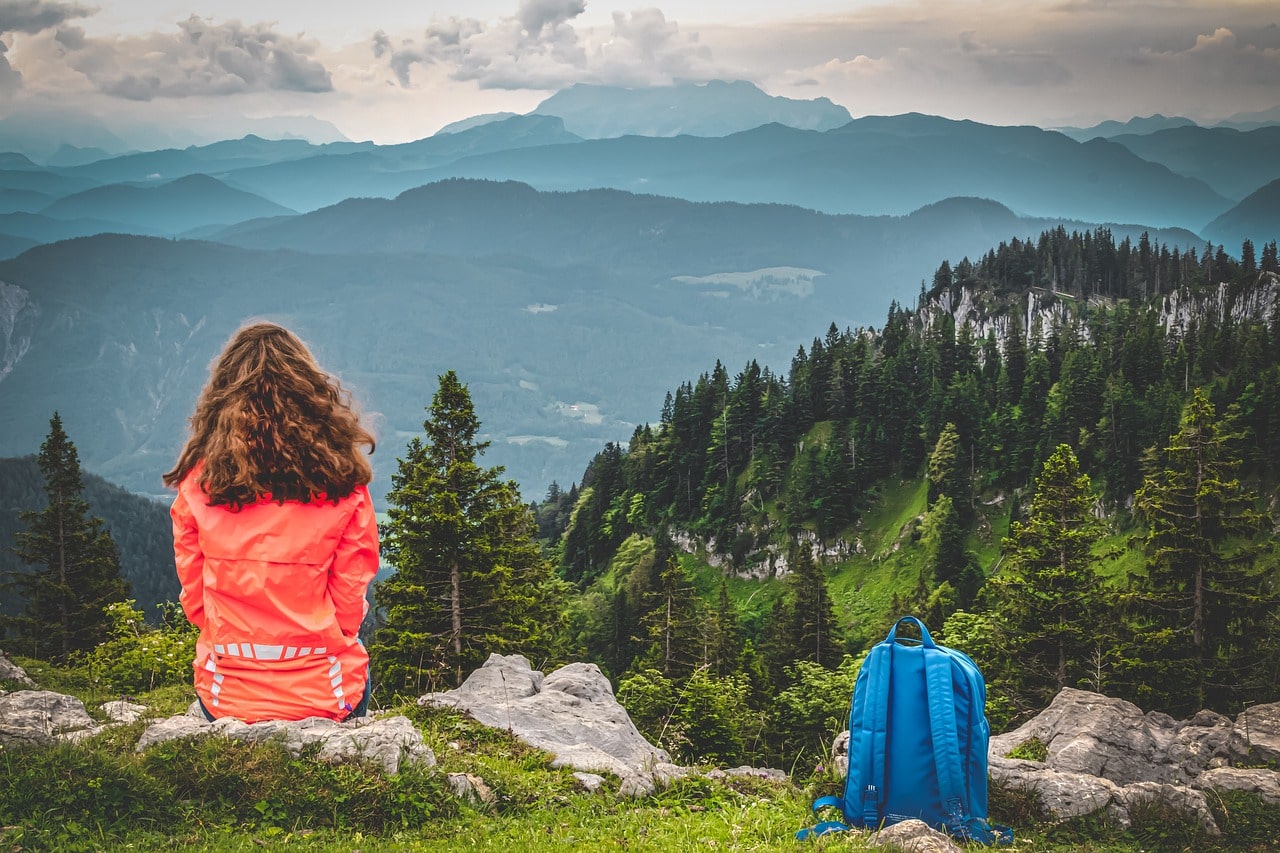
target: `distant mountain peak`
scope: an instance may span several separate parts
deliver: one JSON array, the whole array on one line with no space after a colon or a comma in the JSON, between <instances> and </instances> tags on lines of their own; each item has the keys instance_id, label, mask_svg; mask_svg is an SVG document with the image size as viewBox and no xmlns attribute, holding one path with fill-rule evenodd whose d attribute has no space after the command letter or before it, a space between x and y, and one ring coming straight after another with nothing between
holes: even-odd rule
<instances>
[{"instance_id":1,"label":"distant mountain peak","mask_svg":"<svg viewBox=\"0 0 1280 853\"><path fill-rule=\"evenodd\" d=\"M563 117L567 131L589 138L611 138L629 135L660 137L683 135L723 137L773 122L804 130L827 130L847 124L852 118L846 109L825 98L801 100L769 95L748 80L714 80L702 82L681 81L667 86L632 88L594 84L576 84L544 100L533 113Z\"/></svg>"}]
</instances>

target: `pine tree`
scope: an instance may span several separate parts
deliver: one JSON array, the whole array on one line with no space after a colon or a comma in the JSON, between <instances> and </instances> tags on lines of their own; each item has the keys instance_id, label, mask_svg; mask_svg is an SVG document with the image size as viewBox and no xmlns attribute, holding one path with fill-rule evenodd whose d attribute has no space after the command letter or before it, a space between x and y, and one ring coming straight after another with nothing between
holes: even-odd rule
<instances>
[{"instance_id":1,"label":"pine tree","mask_svg":"<svg viewBox=\"0 0 1280 853\"><path fill-rule=\"evenodd\" d=\"M101 519L90 516L87 502L82 497L83 483L77 450L64 430L57 411L50 420L50 431L39 452L38 465L43 476L47 507L40 511L23 511L20 516L27 529L17 533L15 553L23 561L36 567L34 571L11 574L4 587L18 591L28 603L22 615L3 619L11 647L35 657L65 660L74 652L88 650L105 640L111 623L104 607L127 599L128 585L121 577L117 550Z\"/></svg>"},{"instance_id":2,"label":"pine tree","mask_svg":"<svg viewBox=\"0 0 1280 853\"><path fill-rule=\"evenodd\" d=\"M1062 688L1079 684L1084 677L1087 663L1110 622L1106 600L1095 568L1098 561L1091 549L1101 526L1091 513L1090 477L1081 473L1076 456L1068 445L1058 445L1041 470L1025 521L1014 523L1003 543L1004 560L1000 573L989 582L986 594L1005 646L1001 653L1018 663L1013 673L1021 699L1030 707L1041 707Z\"/></svg>"},{"instance_id":3,"label":"pine tree","mask_svg":"<svg viewBox=\"0 0 1280 853\"><path fill-rule=\"evenodd\" d=\"M1140 698L1150 698L1172 713L1184 713L1207 707L1222 711L1233 710L1252 697L1249 686L1262 684L1269 659L1275 654L1275 618L1280 606L1280 594L1268 569L1260 565L1249 539L1265 528L1266 518L1255 509L1258 498L1235 477L1241 460L1231 447L1240 436L1234 433L1232 413L1220 420L1205 392L1198 388L1184 407L1179 429L1163 448L1148 455L1144 483L1135 496L1137 514L1148 526L1142 545L1147 557L1145 578L1135 579L1131 599L1136 641L1131 660L1137 661L1144 677L1136 689Z\"/></svg>"},{"instance_id":4,"label":"pine tree","mask_svg":"<svg viewBox=\"0 0 1280 853\"><path fill-rule=\"evenodd\" d=\"M786 580L791 601L789 640L791 661L806 660L831 668L838 662L841 644L833 605L822 568L813 558L809 548L802 545L794 549L792 571Z\"/></svg>"},{"instance_id":5,"label":"pine tree","mask_svg":"<svg viewBox=\"0 0 1280 853\"><path fill-rule=\"evenodd\" d=\"M554 604L556 582L536 543L534 523L513 482L500 480L501 467L483 468L476 461L489 444L475 440L480 425L467 389L452 370L442 376L424 425L426 442L414 437L392 480L387 521L381 528L383 552L397 573L376 585L376 595L386 619L369 648L375 666L393 691L421 691L426 684L461 683L464 672L482 663L490 652L520 652L532 657L549 653L555 648L558 621Z\"/></svg>"}]
</instances>

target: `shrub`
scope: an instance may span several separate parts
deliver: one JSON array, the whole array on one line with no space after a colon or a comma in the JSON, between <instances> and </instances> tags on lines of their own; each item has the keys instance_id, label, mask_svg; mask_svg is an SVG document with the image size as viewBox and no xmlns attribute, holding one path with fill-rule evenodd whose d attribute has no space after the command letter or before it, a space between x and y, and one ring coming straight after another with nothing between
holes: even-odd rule
<instances>
[{"instance_id":1,"label":"shrub","mask_svg":"<svg viewBox=\"0 0 1280 853\"><path fill-rule=\"evenodd\" d=\"M1005 758L1042 762L1046 761L1048 747L1043 741L1036 737L1032 737L1016 746L1006 754Z\"/></svg>"},{"instance_id":2,"label":"shrub","mask_svg":"<svg viewBox=\"0 0 1280 853\"><path fill-rule=\"evenodd\" d=\"M84 656L83 665L109 689L124 693L134 693L163 686L187 684L192 680L191 664L194 657L197 632L176 607L167 608L164 613L165 623L160 629L148 626L133 600L110 604L105 609L109 621L109 638Z\"/></svg>"}]
</instances>

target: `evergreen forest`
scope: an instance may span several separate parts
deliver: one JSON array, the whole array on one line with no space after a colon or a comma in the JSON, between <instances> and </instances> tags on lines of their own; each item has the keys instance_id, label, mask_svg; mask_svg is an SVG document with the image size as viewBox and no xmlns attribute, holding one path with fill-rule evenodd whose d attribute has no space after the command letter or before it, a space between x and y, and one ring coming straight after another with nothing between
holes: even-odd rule
<instances>
[{"instance_id":1,"label":"evergreen forest","mask_svg":"<svg viewBox=\"0 0 1280 853\"><path fill-rule=\"evenodd\" d=\"M500 467L485 467L481 423L466 385L453 370L441 375L419 437L400 455L381 532L384 559L396 570L375 584L375 607L365 635L375 667L375 697L384 707L457 684L492 652L525 654L543 670L574 659L598 663L641 730L680 760L811 768L821 761L845 711L861 655L904 613L922 617L939 640L970 653L987 675L992 728L1005 730L1038 711L1064 686L1092 689L1181 717L1205 707L1227 713L1274 699L1280 664L1280 561L1275 538L1280 458L1280 266L1275 243L1242 246L1238 259L1215 245L1183 252L1153 242L1057 228L1033 240L1009 240L978 259L942 263L912 308L892 303L880 328L830 328L795 353L785 376L752 360L733 375L721 362L669 392L656 421L636 428L627 445L608 443L576 482L528 505ZM138 652L118 680L122 689L190 679L184 668L157 669L150 648L186 649L191 630L172 607L159 610L160 628L143 627L137 605L161 601L90 509L73 447L56 415L38 465L10 483L31 493L13 534L26 571L5 573L26 609L6 614L7 643L34 656L114 672L113 642ZM50 534L56 495L70 495L79 548L102 578L76 585ZM89 637L52 630L111 600ZM119 519L108 526L137 538L146 526Z\"/></svg>"},{"instance_id":2,"label":"evergreen forest","mask_svg":"<svg viewBox=\"0 0 1280 853\"><path fill-rule=\"evenodd\" d=\"M1006 729L1044 707L1061 686L1092 689L1178 716L1275 700L1280 674L1280 557L1274 544L1280 459L1280 281L1276 246L1244 244L1238 258L1213 245L1183 252L1152 242L1058 228L1032 240L1009 240L978 259L942 263L913 308L892 304L881 328L830 328L796 353L785 376L751 361L734 374L722 363L668 393L657 423L638 426L627 445L607 445L568 490L555 484L533 508L540 538L576 593L568 604L569 639L614 678L627 705L675 750L787 765L817 750L844 710L856 658L906 612L923 617L941 640L969 652L987 674L992 727Z\"/></svg>"}]
</instances>

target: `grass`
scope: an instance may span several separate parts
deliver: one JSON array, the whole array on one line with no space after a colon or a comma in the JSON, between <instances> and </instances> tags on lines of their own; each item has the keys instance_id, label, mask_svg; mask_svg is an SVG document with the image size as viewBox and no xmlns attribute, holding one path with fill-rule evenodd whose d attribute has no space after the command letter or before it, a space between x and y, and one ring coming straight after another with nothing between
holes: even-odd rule
<instances>
[{"instance_id":1,"label":"grass","mask_svg":"<svg viewBox=\"0 0 1280 853\"><path fill-rule=\"evenodd\" d=\"M503 731L487 728L455 710L399 707L412 718L440 760L436 771L409 769L392 778L361 764L330 766L306 756L292 758L277 744L252 745L217 739L162 744L139 756L133 748L144 724L118 728L83 745L0 751L0 851L160 850L213 851L461 851L684 851L694 849L734 851L816 851L869 849L865 833L849 833L798 843L795 830L814 824L809 805L817 791L750 778L688 778L649 798L618 797L616 779L596 794L583 791L569 770L550 768L551 757ZM1100 815L1059 822L1047 821L1034 793L992 784L990 804L992 820L1016 827L1018 853L1121 853L1213 849L1247 853L1269 850L1280 831L1280 809L1239 793L1210 797L1223 837L1209 840L1192 820L1156 805L1134 809L1134 827L1124 831ZM483 778L497 796L491 804L458 801L446 787L444 773L467 772ZM166 694L137 698L172 701Z\"/></svg>"}]
</instances>

